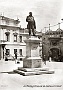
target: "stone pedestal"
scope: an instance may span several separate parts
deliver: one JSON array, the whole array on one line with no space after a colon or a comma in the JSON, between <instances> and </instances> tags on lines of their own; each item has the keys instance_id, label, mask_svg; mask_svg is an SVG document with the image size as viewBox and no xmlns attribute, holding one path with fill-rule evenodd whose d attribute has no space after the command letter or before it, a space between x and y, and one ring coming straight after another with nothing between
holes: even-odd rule
<instances>
[{"instance_id":1,"label":"stone pedestal","mask_svg":"<svg viewBox=\"0 0 63 90\"><path fill-rule=\"evenodd\" d=\"M29 75L34 75L47 74L51 74L55 72L53 71L51 71L47 68L43 68L42 65L42 61L40 57L39 56L39 45L40 41L37 37L33 36L29 36L29 38L25 40L26 46L26 56L24 60L23 61L23 67L18 67L18 69L13 71L17 73L18 73L18 74L26 76Z\"/></svg>"},{"instance_id":2,"label":"stone pedestal","mask_svg":"<svg viewBox=\"0 0 63 90\"><path fill-rule=\"evenodd\" d=\"M26 68L40 68L41 66L41 58L35 57L36 58L32 57L28 57L30 58L26 58L23 62L23 67Z\"/></svg>"},{"instance_id":3,"label":"stone pedestal","mask_svg":"<svg viewBox=\"0 0 63 90\"><path fill-rule=\"evenodd\" d=\"M39 41L38 37L33 36L29 36L29 37L26 41L25 39L26 47L26 56L24 60L23 61L23 67L26 68L40 68L42 63L41 64L42 61L40 57L39 56L39 47L40 39Z\"/></svg>"}]
</instances>

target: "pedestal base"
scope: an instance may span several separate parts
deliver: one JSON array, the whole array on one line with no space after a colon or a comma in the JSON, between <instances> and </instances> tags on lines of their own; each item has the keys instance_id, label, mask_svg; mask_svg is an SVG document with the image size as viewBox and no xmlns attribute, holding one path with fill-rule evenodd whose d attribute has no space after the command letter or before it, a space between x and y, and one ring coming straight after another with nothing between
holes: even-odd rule
<instances>
[{"instance_id":1,"label":"pedestal base","mask_svg":"<svg viewBox=\"0 0 63 90\"><path fill-rule=\"evenodd\" d=\"M28 57L30 58L25 58L23 61L23 67L26 68L40 68L42 64L42 61L40 57Z\"/></svg>"},{"instance_id":2,"label":"pedestal base","mask_svg":"<svg viewBox=\"0 0 63 90\"><path fill-rule=\"evenodd\" d=\"M34 75L47 74L53 74L55 72L52 70L47 69L49 68L20 68L20 67L16 70L13 71L21 75L25 76Z\"/></svg>"}]
</instances>

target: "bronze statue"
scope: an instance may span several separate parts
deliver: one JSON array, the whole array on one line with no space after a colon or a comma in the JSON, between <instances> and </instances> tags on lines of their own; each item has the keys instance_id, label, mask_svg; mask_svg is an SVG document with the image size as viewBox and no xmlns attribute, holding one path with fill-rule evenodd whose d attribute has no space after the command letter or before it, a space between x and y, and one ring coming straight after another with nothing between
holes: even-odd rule
<instances>
[{"instance_id":1,"label":"bronze statue","mask_svg":"<svg viewBox=\"0 0 63 90\"><path fill-rule=\"evenodd\" d=\"M29 35L31 35L31 29L34 37L35 36L35 32L34 29L36 29L36 26L34 18L32 15L32 12L29 12L29 16L26 17L26 22L28 22L27 27L27 28L29 31Z\"/></svg>"}]
</instances>

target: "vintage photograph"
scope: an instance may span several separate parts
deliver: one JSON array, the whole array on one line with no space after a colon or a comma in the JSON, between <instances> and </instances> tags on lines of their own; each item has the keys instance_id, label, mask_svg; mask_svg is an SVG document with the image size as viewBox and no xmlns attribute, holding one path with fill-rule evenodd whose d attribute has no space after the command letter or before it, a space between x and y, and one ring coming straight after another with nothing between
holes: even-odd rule
<instances>
[{"instance_id":1,"label":"vintage photograph","mask_svg":"<svg viewBox=\"0 0 63 90\"><path fill-rule=\"evenodd\" d=\"M63 0L0 0L0 90L40 90L63 90Z\"/></svg>"}]
</instances>

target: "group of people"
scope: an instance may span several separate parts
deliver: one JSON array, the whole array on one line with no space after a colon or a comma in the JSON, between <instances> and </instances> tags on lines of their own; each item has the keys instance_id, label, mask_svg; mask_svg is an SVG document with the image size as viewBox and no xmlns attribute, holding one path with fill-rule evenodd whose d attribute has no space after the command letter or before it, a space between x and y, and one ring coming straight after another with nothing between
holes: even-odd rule
<instances>
[{"instance_id":1,"label":"group of people","mask_svg":"<svg viewBox=\"0 0 63 90\"><path fill-rule=\"evenodd\" d=\"M15 60L15 64L17 60L17 52L13 53L15 54L14 58ZM8 61L8 55L9 54L5 53L5 61Z\"/></svg>"}]
</instances>

